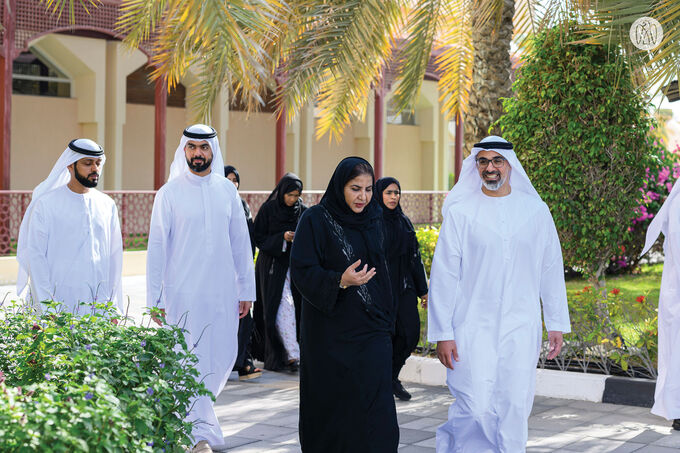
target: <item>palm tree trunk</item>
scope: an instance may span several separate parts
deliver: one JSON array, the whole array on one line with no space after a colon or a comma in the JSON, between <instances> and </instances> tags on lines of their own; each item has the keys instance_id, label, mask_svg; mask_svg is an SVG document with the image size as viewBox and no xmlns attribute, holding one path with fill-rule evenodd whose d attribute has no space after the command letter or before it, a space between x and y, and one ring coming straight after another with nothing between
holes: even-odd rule
<instances>
[{"instance_id":1,"label":"palm tree trunk","mask_svg":"<svg viewBox=\"0 0 680 453\"><path fill-rule=\"evenodd\" d=\"M494 17L482 27L473 27L472 39L475 53L474 60L472 92L470 96L469 111L465 118L465 148L468 153L473 144L491 134L500 135L498 130L493 129L489 131L491 124L500 118L502 111L502 104L500 98L512 96L510 76L511 72L510 45L513 33L513 17L515 9L514 0L504 0L499 23Z\"/></svg>"}]
</instances>

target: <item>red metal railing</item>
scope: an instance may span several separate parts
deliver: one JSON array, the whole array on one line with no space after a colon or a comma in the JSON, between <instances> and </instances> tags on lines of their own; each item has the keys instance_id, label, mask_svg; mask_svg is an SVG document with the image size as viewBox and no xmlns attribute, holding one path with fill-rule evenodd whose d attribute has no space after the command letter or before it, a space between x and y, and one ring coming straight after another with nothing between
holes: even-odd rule
<instances>
[{"instance_id":1,"label":"red metal railing","mask_svg":"<svg viewBox=\"0 0 680 453\"><path fill-rule=\"evenodd\" d=\"M147 238L155 191L106 191L114 200L118 206L125 249L142 249L146 247ZM18 234L23 215L31 200L31 191L0 191L0 255L10 255L15 254ZM410 191L403 193L401 203L404 210L414 224L432 224L441 222L441 207L447 192L440 192ZM270 191L244 191L239 193L249 204L254 217L257 213L260 207L268 197ZM323 191L305 191L302 198L307 206L317 204L323 195Z\"/></svg>"}]
</instances>

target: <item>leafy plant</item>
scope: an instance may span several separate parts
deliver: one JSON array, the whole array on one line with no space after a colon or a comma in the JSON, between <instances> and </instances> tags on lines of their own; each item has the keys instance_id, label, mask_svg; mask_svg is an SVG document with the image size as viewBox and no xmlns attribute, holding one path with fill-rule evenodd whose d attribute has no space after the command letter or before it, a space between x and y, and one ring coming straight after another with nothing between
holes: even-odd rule
<instances>
[{"instance_id":1,"label":"leafy plant","mask_svg":"<svg viewBox=\"0 0 680 453\"><path fill-rule=\"evenodd\" d=\"M421 256L427 275L430 275L432 259L439 234L439 227L426 226L421 228L416 228L416 235L420 248Z\"/></svg>"},{"instance_id":2,"label":"leafy plant","mask_svg":"<svg viewBox=\"0 0 680 453\"><path fill-rule=\"evenodd\" d=\"M60 305L49 303L44 314L37 314L31 309L15 304L4 308L0 316L4 321L0 326L0 371L4 375L0 399L0 436L3 440L3 451L89 451L93 446L99 451L182 451L182 446L189 446L192 425L184 420L193 398L199 395L210 395L202 383L197 382L196 359L186 344L182 327L168 325L158 328L131 325L117 315L110 304L95 304L88 314L80 317L60 309Z\"/></svg>"},{"instance_id":3,"label":"leafy plant","mask_svg":"<svg viewBox=\"0 0 680 453\"><path fill-rule=\"evenodd\" d=\"M555 361L555 365L562 370L577 369L585 373L596 371L605 374L626 374L632 377L640 377L655 378L657 374L656 363L658 352L656 307L648 303L644 295L639 295L632 304L619 289L615 288L610 291L607 298L603 302L599 291L594 290L592 286L587 286L570 297L569 304L572 332L566 336L562 352ZM538 365L544 368L547 364L546 357L548 349L547 338L544 332L544 343ZM608 311L603 315L601 309L602 302Z\"/></svg>"}]
</instances>

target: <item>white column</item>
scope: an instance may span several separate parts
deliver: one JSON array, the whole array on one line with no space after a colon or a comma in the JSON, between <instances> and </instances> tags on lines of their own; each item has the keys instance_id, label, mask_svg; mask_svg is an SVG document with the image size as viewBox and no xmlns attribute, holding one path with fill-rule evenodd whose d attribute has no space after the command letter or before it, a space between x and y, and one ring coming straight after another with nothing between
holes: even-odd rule
<instances>
[{"instance_id":1,"label":"white column","mask_svg":"<svg viewBox=\"0 0 680 453\"><path fill-rule=\"evenodd\" d=\"M216 130L225 164L226 166L229 161L234 156L229 153L234 151L226 149L227 140L227 136L229 128L229 98L228 93L224 88L219 91L212 106L212 111L211 126Z\"/></svg>"},{"instance_id":2,"label":"white column","mask_svg":"<svg viewBox=\"0 0 680 453\"><path fill-rule=\"evenodd\" d=\"M437 84L433 82L424 81L422 86L420 98L417 105L416 114L417 121L420 128L420 139L422 156L421 177L423 190L435 190L441 186L441 175L439 161L440 120Z\"/></svg>"},{"instance_id":3,"label":"white column","mask_svg":"<svg viewBox=\"0 0 680 453\"><path fill-rule=\"evenodd\" d=\"M299 165L298 174L306 187L310 188L314 187L312 167L313 168L312 154L314 139L314 106L310 104L302 108L299 116L300 132L300 138Z\"/></svg>"},{"instance_id":4,"label":"white column","mask_svg":"<svg viewBox=\"0 0 680 453\"><path fill-rule=\"evenodd\" d=\"M120 41L106 41L106 61L105 120L105 133L104 148L108 159L104 168L105 178L105 188L111 190L121 190L123 177L123 129L126 119L126 86L127 76L136 70L147 62L147 57L141 52L137 50L130 52Z\"/></svg>"}]
</instances>

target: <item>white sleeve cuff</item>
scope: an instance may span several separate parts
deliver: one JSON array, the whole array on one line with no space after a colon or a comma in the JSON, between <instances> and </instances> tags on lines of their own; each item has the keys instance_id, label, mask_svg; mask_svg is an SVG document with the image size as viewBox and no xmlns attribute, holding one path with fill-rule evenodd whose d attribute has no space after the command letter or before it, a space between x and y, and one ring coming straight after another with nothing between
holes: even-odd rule
<instances>
[{"instance_id":1,"label":"white sleeve cuff","mask_svg":"<svg viewBox=\"0 0 680 453\"><path fill-rule=\"evenodd\" d=\"M557 331L561 332L565 334L571 332L571 327L569 324L551 323L546 323L546 330L549 331Z\"/></svg>"},{"instance_id":2,"label":"white sleeve cuff","mask_svg":"<svg viewBox=\"0 0 680 453\"><path fill-rule=\"evenodd\" d=\"M434 343L433 342L455 340L453 330L447 331L428 331L428 341Z\"/></svg>"}]
</instances>

